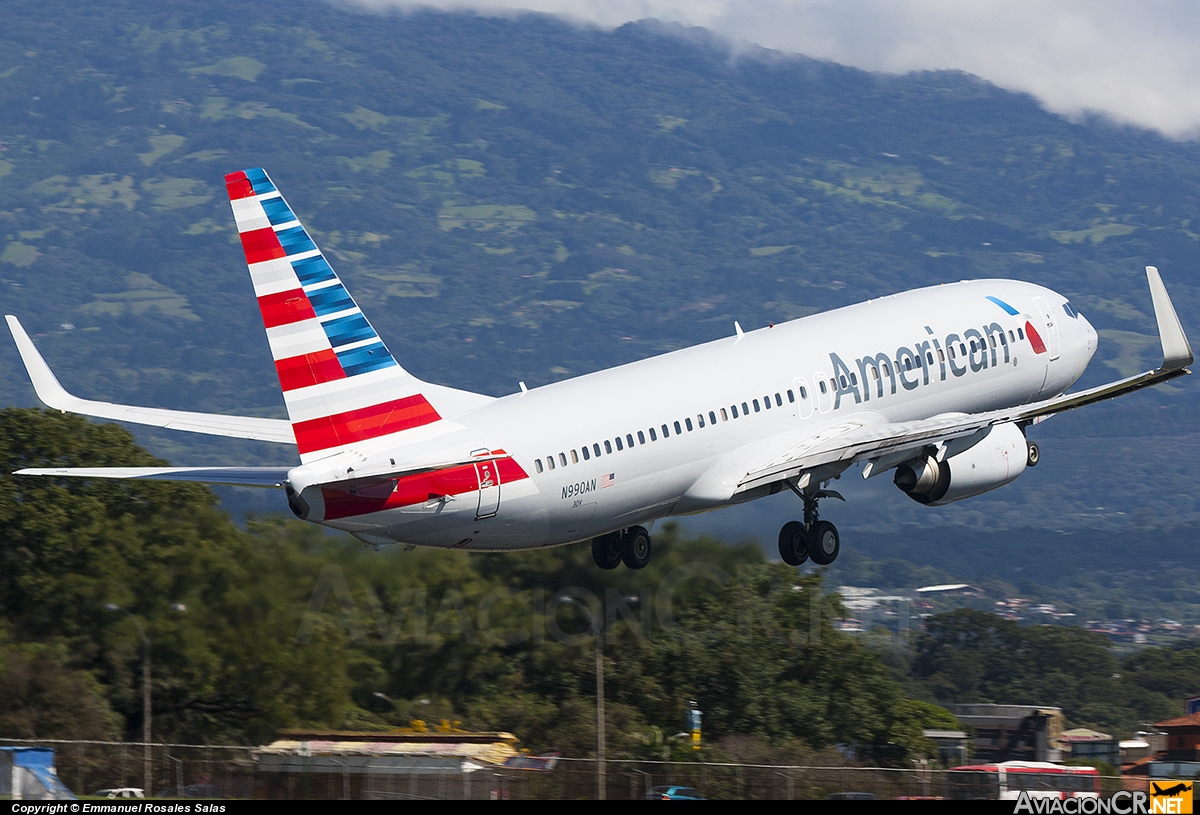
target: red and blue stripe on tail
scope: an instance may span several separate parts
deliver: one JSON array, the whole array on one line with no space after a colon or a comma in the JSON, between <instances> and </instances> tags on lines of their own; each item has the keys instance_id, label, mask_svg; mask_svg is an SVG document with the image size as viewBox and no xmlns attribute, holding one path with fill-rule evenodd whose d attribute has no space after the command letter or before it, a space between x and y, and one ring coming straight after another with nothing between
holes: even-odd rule
<instances>
[{"instance_id":1,"label":"red and blue stripe on tail","mask_svg":"<svg viewBox=\"0 0 1200 815\"><path fill-rule=\"evenodd\" d=\"M263 169L252 168L225 176L229 197L302 461L312 461L341 451L347 446L395 434L442 420L438 413L421 392L422 382L399 366Z\"/></svg>"}]
</instances>

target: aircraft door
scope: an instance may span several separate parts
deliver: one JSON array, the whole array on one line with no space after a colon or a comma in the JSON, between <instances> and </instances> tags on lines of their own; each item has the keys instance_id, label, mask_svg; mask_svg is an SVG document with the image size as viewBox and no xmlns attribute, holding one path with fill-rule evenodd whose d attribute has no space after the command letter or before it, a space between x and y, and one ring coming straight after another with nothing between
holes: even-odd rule
<instances>
[{"instance_id":1,"label":"aircraft door","mask_svg":"<svg viewBox=\"0 0 1200 815\"><path fill-rule=\"evenodd\" d=\"M497 514L500 501L500 481L497 463L493 461L484 461L475 463L479 486L479 501L476 518L481 519L492 517Z\"/></svg>"},{"instance_id":2,"label":"aircraft door","mask_svg":"<svg viewBox=\"0 0 1200 815\"><path fill-rule=\"evenodd\" d=\"M827 413L833 409L834 403L834 391L829 380L824 372L818 372L814 374L814 390L812 395L816 402L817 410L822 414Z\"/></svg>"},{"instance_id":3,"label":"aircraft door","mask_svg":"<svg viewBox=\"0 0 1200 815\"><path fill-rule=\"evenodd\" d=\"M798 416L802 419L807 419L813 414L813 395L808 385L807 380L803 377L797 377L794 381L793 386L797 401Z\"/></svg>"},{"instance_id":4,"label":"aircraft door","mask_svg":"<svg viewBox=\"0 0 1200 815\"><path fill-rule=\"evenodd\" d=\"M1059 359L1061 342L1058 326L1053 313L1046 301L1040 297L1034 297L1033 302L1041 314L1046 331L1046 344L1050 361Z\"/></svg>"}]
</instances>

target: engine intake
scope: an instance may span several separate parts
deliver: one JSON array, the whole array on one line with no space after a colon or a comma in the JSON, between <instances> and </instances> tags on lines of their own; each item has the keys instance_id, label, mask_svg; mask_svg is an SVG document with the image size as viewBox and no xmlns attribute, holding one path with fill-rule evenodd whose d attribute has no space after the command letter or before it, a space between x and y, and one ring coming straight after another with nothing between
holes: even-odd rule
<instances>
[{"instance_id":1,"label":"engine intake","mask_svg":"<svg viewBox=\"0 0 1200 815\"><path fill-rule=\"evenodd\" d=\"M916 501L930 506L941 506L995 489L1016 479L1025 469L1027 462L1027 444L1024 435L1015 424L994 425L986 436L971 447L940 462L931 455L925 454L898 466L894 478L895 485Z\"/></svg>"}]
</instances>

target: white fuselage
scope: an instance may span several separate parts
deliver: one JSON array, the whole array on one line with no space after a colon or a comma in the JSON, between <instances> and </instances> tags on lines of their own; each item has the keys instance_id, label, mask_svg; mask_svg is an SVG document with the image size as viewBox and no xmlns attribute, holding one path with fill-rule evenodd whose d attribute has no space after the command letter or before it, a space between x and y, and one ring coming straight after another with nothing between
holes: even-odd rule
<instances>
[{"instance_id":1,"label":"white fuselage","mask_svg":"<svg viewBox=\"0 0 1200 815\"><path fill-rule=\"evenodd\" d=\"M412 441L385 449L366 444L356 451L364 461L455 461L479 451L504 452L511 460L477 472L483 488L442 489L431 475L405 485L392 482L345 499L343 517L332 517L337 496L327 490L310 519L380 544L388 541L483 550L528 548L578 541L670 515L704 511L762 495L766 490L736 493L737 480L786 447L847 419L895 422L1017 406L1062 393L1082 374L1096 348L1096 332L1059 294L1037 285L1007 280L979 280L915 290L768 327L508 396L412 433Z\"/></svg>"}]
</instances>

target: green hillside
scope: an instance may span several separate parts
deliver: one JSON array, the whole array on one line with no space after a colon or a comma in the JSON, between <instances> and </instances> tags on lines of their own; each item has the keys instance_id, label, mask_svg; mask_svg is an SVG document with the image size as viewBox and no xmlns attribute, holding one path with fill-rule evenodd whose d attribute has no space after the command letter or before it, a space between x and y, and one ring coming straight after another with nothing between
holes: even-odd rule
<instances>
[{"instance_id":1,"label":"green hillside","mask_svg":"<svg viewBox=\"0 0 1200 815\"><path fill-rule=\"evenodd\" d=\"M115 2L98 5L13 1L0 31L0 306L22 318L66 386L90 397L202 410L281 415L281 400L222 187L222 174L248 166L266 166L399 358L418 375L436 382L500 394L729 334L735 318L748 328L920 285L990 275L1036 280L1069 295L1102 331L1103 347L1087 384L1154 364L1153 320L1141 266L1160 265L1184 322L1200 337L1200 149L1098 121L1072 124L972 76L950 72L887 76L766 52L734 58L725 44L701 33L646 23L603 33L533 16L502 20L433 13L378 16L316 2ZM1037 431L1048 448L1083 460L1087 495L1069 495L1067 513L1033 472L994 500L1030 506L1020 524L1047 523L1091 511L1086 504L1154 505L1155 517L1200 518L1187 483L1197 480L1196 456L1178 454L1200 444L1194 387L1188 381L1055 421ZM157 453L187 463L287 460L286 450L142 433ZM34 403L12 346L0 342L0 402ZM1115 435L1176 437L1142 444L1099 479L1086 465ZM888 508L915 520L921 510L894 493Z\"/></svg>"}]
</instances>

